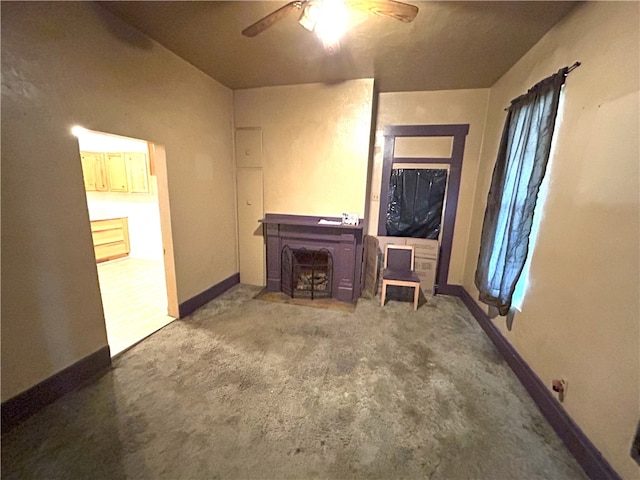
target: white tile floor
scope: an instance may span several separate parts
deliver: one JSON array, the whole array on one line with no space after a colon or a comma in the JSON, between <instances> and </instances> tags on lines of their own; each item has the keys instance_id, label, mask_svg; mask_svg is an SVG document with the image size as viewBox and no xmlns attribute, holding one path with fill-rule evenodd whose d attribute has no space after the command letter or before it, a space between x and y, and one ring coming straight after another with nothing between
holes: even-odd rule
<instances>
[{"instance_id":1,"label":"white tile floor","mask_svg":"<svg viewBox=\"0 0 640 480\"><path fill-rule=\"evenodd\" d=\"M174 320L167 315L167 298L163 262L136 258L128 257L98 264L98 272L105 316L108 340L112 356L118 354Z\"/></svg>"}]
</instances>

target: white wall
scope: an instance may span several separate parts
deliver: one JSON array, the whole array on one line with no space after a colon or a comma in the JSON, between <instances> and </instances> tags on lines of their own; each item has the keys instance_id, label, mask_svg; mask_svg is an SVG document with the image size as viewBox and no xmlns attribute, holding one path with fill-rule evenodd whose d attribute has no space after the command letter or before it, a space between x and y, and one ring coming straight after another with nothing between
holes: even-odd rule
<instances>
[{"instance_id":1,"label":"white wall","mask_svg":"<svg viewBox=\"0 0 640 480\"><path fill-rule=\"evenodd\" d=\"M477 293L473 283L487 193L505 116L504 109L512 99L560 68L580 60L583 64L567 77L562 124L556 129L557 143L556 153L549 171L549 191L531 264L531 282L521 312L516 314L512 331L506 329L504 319L494 320L505 336L549 388L553 378L566 377L570 383L563 406L624 479L638 479L639 470L629 453L639 416L640 386L640 255L639 188L640 128L639 112L640 54L640 4L636 2L586 2L578 6L546 35L504 76L492 87L465 268L464 286L474 297Z\"/></svg>"},{"instance_id":2,"label":"white wall","mask_svg":"<svg viewBox=\"0 0 640 480\"><path fill-rule=\"evenodd\" d=\"M233 92L117 19L93 2L3 2L1 19L2 51L2 294L2 401L6 400L105 346L107 341L89 225L78 145L70 130L75 124L94 130L148 140L165 146L178 301L183 302L237 272L235 209L226 207L235 197L233 166Z\"/></svg>"},{"instance_id":3,"label":"white wall","mask_svg":"<svg viewBox=\"0 0 640 480\"><path fill-rule=\"evenodd\" d=\"M163 253L162 234L160 224L160 216L158 205L156 179L152 177L151 181L155 194L134 194L107 192L86 192L90 220L97 220L111 218L127 217L130 245L129 257L153 260L163 260Z\"/></svg>"},{"instance_id":4,"label":"white wall","mask_svg":"<svg viewBox=\"0 0 640 480\"><path fill-rule=\"evenodd\" d=\"M137 152L149 154L148 142L147 141L104 133L83 130L82 126L76 126L80 129L75 129L74 133L77 137L80 151L99 152Z\"/></svg>"}]
</instances>

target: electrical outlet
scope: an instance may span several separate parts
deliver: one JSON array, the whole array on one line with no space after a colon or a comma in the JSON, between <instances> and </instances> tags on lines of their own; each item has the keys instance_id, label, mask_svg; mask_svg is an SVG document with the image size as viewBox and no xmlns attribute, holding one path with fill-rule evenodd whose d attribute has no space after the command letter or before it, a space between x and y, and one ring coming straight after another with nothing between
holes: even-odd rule
<instances>
[{"instance_id":1,"label":"electrical outlet","mask_svg":"<svg viewBox=\"0 0 640 480\"><path fill-rule=\"evenodd\" d=\"M558 394L558 398L561 403L563 402L566 396L568 387L568 382L565 376L560 377L562 378L552 380L552 390Z\"/></svg>"},{"instance_id":2,"label":"electrical outlet","mask_svg":"<svg viewBox=\"0 0 640 480\"><path fill-rule=\"evenodd\" d=\"M374 193L372 196L372 201L379 201L380 199L380 195L378 193Z\"/></svg>"}]
</instances>

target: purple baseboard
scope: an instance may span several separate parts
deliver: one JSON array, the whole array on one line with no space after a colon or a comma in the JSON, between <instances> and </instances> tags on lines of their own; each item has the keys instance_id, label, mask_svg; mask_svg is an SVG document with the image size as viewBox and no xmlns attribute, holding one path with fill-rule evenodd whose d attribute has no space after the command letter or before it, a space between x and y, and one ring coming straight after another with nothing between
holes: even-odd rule
<instances>
[{"instance_id":1,"label":"purple baseboard","mask_svg":"<svg viewBox=\"0 0 640 480\"><path fill-rule=\"evenodd\" d=\"M461 293L464 288L458 285L452 285L446 284L444 285L440 285L436 286L436 292L437 294L454 296L461 297Z\"/></svg>"},{"instance_id":2,"label":"purple baseboard","mask_svg":"<svg viewBox=\"0 0 640 480\"><path fill-rule=\"evenodd\" d=\"M1 405L2 433L6 433L17 425L23 420L70 392L79 388L93 381L106 372L111 368L110 348L106 346L87 356L70 366L25 391L6 401Z\"/></svg>"},{"instance_id":3,"label":"purple baseboard","mask_svg":"<svg viewBox=\"0 0 640 480\"><path fill-rule=\"evenodd\" d=\"M449 285L447 289L456 293L449 293L460 298L501 354L539 408L541 412L590 479L595 480L622 480L619 476L580 428L571 418L553 396L542 381L502 334L487 315L462 286L453 286Z\"/></svg>"},{"instance_id":4,"label":"purple baseboard","mask_svg":"<svg viewBox=\"0 0 640 480\"><path fill-rule=\"evenodd\" d=\"M197 295L179 304L179 317L183 318L187 316L210 301L216 298L226 291L240 282L240 274L236 273L224 280L216 284Z\"/></svg>"}]
</instances>

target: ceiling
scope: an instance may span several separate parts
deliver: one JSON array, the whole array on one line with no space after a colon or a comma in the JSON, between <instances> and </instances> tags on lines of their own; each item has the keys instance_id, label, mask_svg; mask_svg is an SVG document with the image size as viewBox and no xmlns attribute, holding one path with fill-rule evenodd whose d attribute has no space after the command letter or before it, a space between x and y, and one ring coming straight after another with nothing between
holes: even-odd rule
<instances>
[{"instance_id":1,"label":"ceiling","mask_svg":"<svg viewBox=\"0 0 640 480\"><path fill-rule=\"evenodd\" d=\"M383 92L483 88L490 87L554 25L578 3L570 1L409 1L419 7L419 13L411 24L350 9L352 28L342 39L340 51L327 53L316 36L298 24L295 12L254 38L247 38L241 34L242 30L287 2L283 1L166 1L118 2L98 2L105 8L229 88L234 89L319 82L334 83L357 78L375 78L378 90Z\"/></svg>"}]
</instances>

